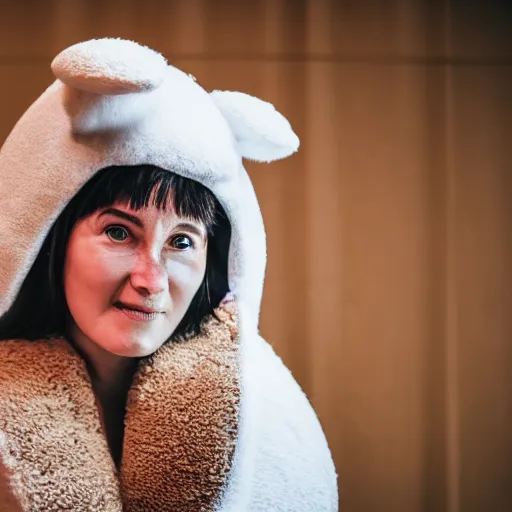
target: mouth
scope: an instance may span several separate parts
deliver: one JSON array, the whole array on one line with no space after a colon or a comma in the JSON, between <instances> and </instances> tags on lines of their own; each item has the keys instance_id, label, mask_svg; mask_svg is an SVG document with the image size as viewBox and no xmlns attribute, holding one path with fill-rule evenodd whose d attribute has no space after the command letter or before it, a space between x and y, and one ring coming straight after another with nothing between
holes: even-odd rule
<instances>
[{"instance_id":1,"label":"mouth","mask_svg":"<svg viewBox=\"0 0 512 512\"><path fill-rule=\"evenodd\" d=\"M113 304L114 307L125 315L133 320L140 321L150 321L156 319L161 313L160 311L152 310L148 308L141 306L137 306L129 305L119 302Z\"/></svg>"}]
</instances>

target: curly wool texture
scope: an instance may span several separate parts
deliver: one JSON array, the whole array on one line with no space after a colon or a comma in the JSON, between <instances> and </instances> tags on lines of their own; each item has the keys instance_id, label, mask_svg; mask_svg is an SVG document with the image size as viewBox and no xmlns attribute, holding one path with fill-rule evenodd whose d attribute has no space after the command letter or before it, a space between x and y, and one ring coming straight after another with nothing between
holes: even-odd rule
<instances>
[{"instance_id":1,"label":"curly wool texture","mask_svg":"<svg viewBox=\"0 0 512 512\"><path fill-rule=\"evenodd\" d=\"M121 481L127 512L157 512L165 509L186 512L199 511L210 512L218 504L231 468L238 429L238 414L240 398L236 316L233 302L216 311L221 323L212 318L203 326L204 334L187 341L167 345L160 350L157 357L144 363L140 369L129 396L126 422L130 427L125 434ZM158 430L158 436L148 436L148 430ZM166 470L154 471L155 466Z\"/></svg>"},{"instance_id":2,"label":"curly wool texture","mask_svg":"<svg viewBox=\"0 0 512 512\"><path fill-rule=\"evenodd\" d=\"M23 511L71 509L78 506L111 512L121 511L119 489L114 473L114 467L105 438L102 434L100 420L84 362L73 351L64 339L49 341L12 341L0 343L0 427L4 440L0 455L0 464L11 472L10 486ZM102 461L102 464L90 464L94 461Z\"/></svg>"},{"instance_id":3,"label":"curly wool texture","mask_svg":"<svg viewBox=\"0 0 512 512\"><path fill-rule=\"evenodd\" d=\"M239 379L237 318L234 302L217 310L205 323L202 334L185 341L164 346L151 357L142 361L130 391L126 414L122 464L119 476L110 455L84 362L64 339L32 342L17 340L0 342L0 432L4 441L0 445L0 489L9 489L12 505L2 512L45 510L87 510L91 512L143 512L169 510L210 512L214 510L226 485L236 442L240 396Z\"/></svg>"}]
</instances>

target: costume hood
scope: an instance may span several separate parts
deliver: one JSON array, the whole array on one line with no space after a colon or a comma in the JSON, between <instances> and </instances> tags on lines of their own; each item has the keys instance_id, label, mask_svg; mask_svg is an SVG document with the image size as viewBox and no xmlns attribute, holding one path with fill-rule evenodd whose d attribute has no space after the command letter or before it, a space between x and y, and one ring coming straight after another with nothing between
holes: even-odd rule
<instances>
[{"instance_id":1,"label":"costume hood","mask_svg":"<svg viewBox=\"0 0 512 512\"><path fill-rule=\"evenodd\" d=\"M264 228L256 197L242 162L242 157L268 162L288 156L298 149L299 142L287 120L268 103L240 92L220 91L206 92L191 76L168 64L161 54L130 41L105 39L85 42L68 48L53 60L52 69L57 79L29 109L17 124L2 148L0 156L0 189L2 193L2 214L0 218L0 232L6 237L0 247L0 316L10 307L38 253L51 226L69 201L96 172L108 166L151 164L200 182L215 194L227 213L232 229L229 263L229 284L244 312L244 324L254 328L257 323L263 286L266 257Z\"/></svg>"},{"instance_id":2,"label":"costume hood","mask_svg":"<svg viewBox=\"0 0 512 512\"><path fill-rule=\"evenodd\" d=\"M0 317L11 307L55 220L78 191L101 169L112 166L154 165L199 182L214 192L232 224L227 277L237 304L223 305L204 325L200 335L190 340L165 346L141 363L128 396L121 473L116 472L109 455L85 364L65 339L33 341L17 340L0 341L0 509L5 510L89 510L243 512L283 511L332 512L337 510L336 476L326 440L309 402L271 347L257 335L266 259L265 235L260 209L242 159L269 162L290 156L300 144L288 121L269 103L240 92L204 90L192 76L168 64L161 54L128 40L103 39L84 42L66 49L53 60L52 67L56 80L21 117L0 152Z\"/></svg>"}]
</instances>

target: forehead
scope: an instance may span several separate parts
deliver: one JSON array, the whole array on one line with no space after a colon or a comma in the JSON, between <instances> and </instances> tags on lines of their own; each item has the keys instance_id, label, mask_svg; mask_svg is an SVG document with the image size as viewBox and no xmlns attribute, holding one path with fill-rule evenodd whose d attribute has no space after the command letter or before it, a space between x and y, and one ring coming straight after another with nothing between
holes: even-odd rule
<instances>
[{"instance_id":1,"label":"forehead","mask_svg":"<svg viewBox=\"0 0 512 512\"><path fill-rule=\"evenodd\" d=\"M184 222L188 225L194 225L201 228L205 227L200 220L178 215L172 203L165 205L165 208L159 208L151 203L138 209L131 208L129 203L123 202L118 202L109 207L104 208L98 211L96 215L100 216L111 215L131 222L142 228L149 227L159 224L166 226L172 226Z\"/></svg>"}]
</instances>

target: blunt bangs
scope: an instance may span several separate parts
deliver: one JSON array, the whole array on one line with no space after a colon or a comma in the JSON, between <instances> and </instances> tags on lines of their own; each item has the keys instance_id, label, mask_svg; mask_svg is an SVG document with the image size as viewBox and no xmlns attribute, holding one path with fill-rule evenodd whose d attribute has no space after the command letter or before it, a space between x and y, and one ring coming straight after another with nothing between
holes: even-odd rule
<instances>
[{"instance_id":1,"label":"blunt bangs","mask_svg":"<svg viewBox=\"0 0 512 512\"><path fill-rule=\"evenodd\" d=\"M166 211L171 201L179 216L195 220L204 224L209 234L212 233L219 207L218 201L208 189L199 183L163 169L148 165L121 167L114 166L102 169L88 182L84 186L80 195L80 206L75 211L75 222L99 210L110 206L116 203L126 204L136 211L149 206L154 206L161 210ZM73 210L73 199L68 207Z\"/></svg>"}]
</instances>

